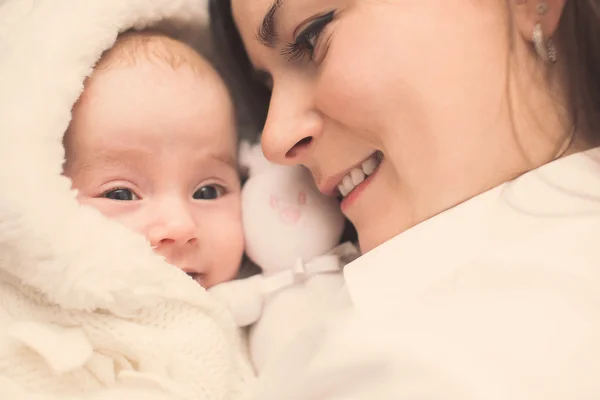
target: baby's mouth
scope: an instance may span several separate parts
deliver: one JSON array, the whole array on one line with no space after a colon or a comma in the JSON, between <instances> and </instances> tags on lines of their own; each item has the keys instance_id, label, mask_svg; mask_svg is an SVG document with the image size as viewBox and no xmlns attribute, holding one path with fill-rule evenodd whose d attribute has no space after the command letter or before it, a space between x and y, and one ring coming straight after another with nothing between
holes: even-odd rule
<instances>
[{"instance_id":1,"label":"baby's mouth","mask_svg":"<svg viewBox=\"0 0 600 400\"><path fill-rule=\"evenodd\" d=\"M185 273L194 280L199 283L205 279L206 275L204 273L190 272Z\"/></svg>"},{"instance_id":2,"label":"baby's mouth","mask_svg":"<svg viewBox=\"0 0 600 400\"><path fill-rule=\"evenodd\" d=\"M343 198L347 196L368 177L375 172L383 159L383 153L380 151L376 151L373 155L366 160L359 166L354 168L347 173L342 180L342 181L338 186L338 190L342 197Z\"/></svg>"}]
</instances>

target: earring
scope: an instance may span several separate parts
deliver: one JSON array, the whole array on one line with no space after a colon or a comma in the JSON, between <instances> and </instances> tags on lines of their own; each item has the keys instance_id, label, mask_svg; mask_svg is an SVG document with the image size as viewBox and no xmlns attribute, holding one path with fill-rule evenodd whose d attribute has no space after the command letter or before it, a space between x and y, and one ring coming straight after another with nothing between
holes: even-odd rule
<instances>
[{"instance_id":1,"label":"earring","mask_svg":"<svg viewBox=\"0 0 600 400\"><path fill-rule=\"evenodd\" d=\"M542 1L537 5L536 10L538 15L541 16L543 15L548 11L549 7L547 3Z\"/></svg>"},{"instance_id":2,"label":"earring","mask_svg":"<svg viewBox=\"0 0 600 400\"><path fill-rule=\"evenodd\" d=\"M557 53L555 45L551 39L545 40L542 27L539 21L535 26L533 31L532 40L536 51L540 58L545 62L555 63L557 60ZM543 15L547 12L549 8L546 2L543 1L538 4L537 8L537 12L539 16Z\"/></svg>"}]
</instances>

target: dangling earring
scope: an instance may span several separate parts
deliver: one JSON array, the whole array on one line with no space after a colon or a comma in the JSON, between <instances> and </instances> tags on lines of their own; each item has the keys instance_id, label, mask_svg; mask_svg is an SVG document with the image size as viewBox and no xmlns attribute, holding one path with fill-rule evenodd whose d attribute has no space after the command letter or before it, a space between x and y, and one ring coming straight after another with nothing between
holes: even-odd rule
<instances>
[{"instance_id":1,"label":"dangling earring","mask_svg":"<svg viewBox=\"0 0 600 400\"><path fill-rule=\"evenodd\" d=\"M545 40L541 23L539 21L535 26L533 31L532 40L536 51L540 58L545 62L555 63L557 60L557 53L555 45L551 39ZM537 12L539 16L544 15L548 10L548 6L546 2L540 2L537 7Z\"/></svg>"}]
</instances>

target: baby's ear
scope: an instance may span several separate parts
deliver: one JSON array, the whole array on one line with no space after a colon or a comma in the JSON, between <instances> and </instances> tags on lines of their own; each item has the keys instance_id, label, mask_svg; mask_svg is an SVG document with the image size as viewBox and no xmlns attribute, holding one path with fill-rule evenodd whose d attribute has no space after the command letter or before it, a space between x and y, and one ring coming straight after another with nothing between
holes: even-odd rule
<instances>
[{"instance_id":1,"label":"baby's ear","mask_svg":"<svg viewBox=\"0 0 600 400\"><path fill-rule=\"evenodd\" d=\"M239 155L239 162L242 169L248 171L247 175L253 175L268 168L273 165L265 157L262 151L260 143L252 144L248 141L244 140L240 142Z\"/></svg>"}]
</instances>

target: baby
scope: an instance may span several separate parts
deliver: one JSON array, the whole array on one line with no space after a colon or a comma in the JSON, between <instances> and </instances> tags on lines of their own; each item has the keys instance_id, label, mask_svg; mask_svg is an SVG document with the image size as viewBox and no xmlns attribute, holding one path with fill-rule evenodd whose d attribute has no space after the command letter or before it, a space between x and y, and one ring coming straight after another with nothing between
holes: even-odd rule
<instances>
[{"instance_id":1,"label":"baby","mask_svg":"<svg viewBox=\"0 0 600 400\"><path fill-rule=\"evenodd\" d=\"M144 235L156 252L207 288L236 277L244 248L240 204L240 183L236 166L237 138L231 101L227 89L217 73L206 60L185 44L155 32L122 34L113 48L105 53L86 83L84 93L74 108L72 122L65 138L66 159L65 172L77 190L80 203L95 207L105 215Z\"/></svg>"},{"instance_id":2,"label":"baby","mask_svg":"<svg viewBox=\"0 0 600 400\"><path fill-rule=\"evenodd\" d=\"M211 64L187 45L156 31L126 32L101 56L72 111L72 119L64 138L65 154L64 173L77 191L80 216L91 221L101 212L109 221L105 230L91 230L85 241L106 240L106 235L130 233L119 224L143 235L154 251L206 288L236 277L244 248L241 220L240 185L236 164L237 140L232 103L225 85ZM202 399L245 399L248 395L248 387L254 378L241 336L229 315L183 273L142 252L139 257L123 254L98 255L91 246L69 247L49 261L47 251L38 266L28 261L12 272L17 278L0 271L0 398L39 399ZM49 279L38 278L55 266L56 274ZM66 209L67 205L52 204L58 210ZM98 261L115 259L111 266ZM59 237L66 230L56 229Z\"/></svg>"}]
</instances>

